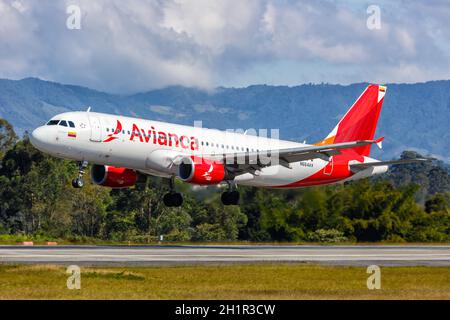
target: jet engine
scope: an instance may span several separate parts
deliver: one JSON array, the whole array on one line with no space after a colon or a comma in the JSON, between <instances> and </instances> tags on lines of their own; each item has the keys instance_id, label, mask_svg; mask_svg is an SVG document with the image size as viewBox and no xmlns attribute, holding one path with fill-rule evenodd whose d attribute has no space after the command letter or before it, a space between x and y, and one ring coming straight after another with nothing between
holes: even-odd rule
<instances>
[{"instance_id":1,"label":"jet engine","mask_svg":"<svg viewBox=\"0 0 450 320\"><path fill-rule=\"evenodd\" d=\"M192 156L183 158L180 163L178 169L178 175L183 181L195 184L202 185L208 185L217 184L224 180L226 172L224 164L220 162L203 158L201 157Z\"/></svg>"},{"instance_id":2,"label":"jet engine","mask_svg":"<svg viewBox=\"0 0 450 320\"><path fill-rule=\"evenodd\" d=\"M137 172L131 169L119 167L100 165L96 164L92 166L91 173L91 179L95 184L112 188L123 188L130 187L136 184L138 176Z\"/></svg>"}]
</instances>

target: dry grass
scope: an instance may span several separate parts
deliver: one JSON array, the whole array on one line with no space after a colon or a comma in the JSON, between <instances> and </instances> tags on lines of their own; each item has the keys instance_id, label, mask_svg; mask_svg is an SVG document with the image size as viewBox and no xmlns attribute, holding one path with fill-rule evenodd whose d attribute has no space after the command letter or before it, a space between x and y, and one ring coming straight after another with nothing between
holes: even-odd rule
<instances>
[{"instance_id":1,"label":"dry grass","mask_svg":"<svg viewBox=\"0 0 450 320\"><path fill-rule=\"evenodd\" d=\"M364 267L342 267L302 264L253 264L247 265L196 266L160 267L81 267L81 290L69 290L66 286L67 275L65 267L50 265L0 265L0 299L450 299L450 268L426 267L382 267L382 290L367 290L366 283L368 275Z\"/></svg>"}]
</instances>

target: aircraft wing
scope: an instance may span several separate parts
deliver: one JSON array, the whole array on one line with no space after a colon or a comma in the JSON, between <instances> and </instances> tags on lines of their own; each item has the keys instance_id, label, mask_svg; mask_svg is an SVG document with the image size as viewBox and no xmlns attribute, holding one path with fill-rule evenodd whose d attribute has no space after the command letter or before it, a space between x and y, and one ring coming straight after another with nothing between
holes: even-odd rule
<instances>
[{"instance_id":1,"label":"aircraft wing","mask_svg":"<svg viewBox=\"0 0 450 320\"><path fill-rule=\"evenodd\" d=\"M253 173L261 168L278 164L290 168L290 163L294 162L310 160L319 158L328 161L331 156L341 154L340 150L364 146L380 142L380 139L376 140L363 140L331 144L321 145L317 146L315 145L303 147L279 149L266 151L252 152L245 152L231 153L220 155L206 155L203 157L219 160L223 162L229 170L237 174L240 174L248 172Z\"/></svg>"},{"instance_id":2,"label":"aircraft wing","mask_svg":"<svg viewBox=\"0 0 450 320\"><path fill-rule=\"evenodd\" d=\"M416 163L428 162L434 160L434 159L417 158L415 159L404 159L388 161L382 161L363 163L350 164L350 170L354 172L356 172L364 170L371 167L378 166L385 166L401 164Z\"/></svg>"}]
</instances>

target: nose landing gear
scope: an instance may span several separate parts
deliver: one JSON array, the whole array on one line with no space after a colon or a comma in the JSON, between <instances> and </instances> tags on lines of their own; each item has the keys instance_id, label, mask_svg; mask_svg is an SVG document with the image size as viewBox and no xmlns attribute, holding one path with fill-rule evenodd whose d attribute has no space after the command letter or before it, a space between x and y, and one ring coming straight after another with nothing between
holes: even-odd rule
<instances>
[{"instance_id":1,"label":"nose landing gear","mask_svg":"<svg viewBox=\"0 0 450 320\"><path fill-rule=\"evenodd\" d=\"M179 207L181 206L183 202L183 198L181 193L177 193L174 189L174 176L172 176L169 181L169 189L170 189L169 193L165 194L163 198L163 201L166 207Z\"/></svg>"},{"instance_id":2,"label":"nose landing gear","mask_svg":"<svg viewBox=\"0 0 450 320\"><path fill-rule=\"evenodd\" d=\"M72 180L72 186L75 188L81 188L85 185L84 184L83 176L88 165L88 162L86 161L81 161L79 164L79 170L78 177Z\"/></svg>"}]
</instances>

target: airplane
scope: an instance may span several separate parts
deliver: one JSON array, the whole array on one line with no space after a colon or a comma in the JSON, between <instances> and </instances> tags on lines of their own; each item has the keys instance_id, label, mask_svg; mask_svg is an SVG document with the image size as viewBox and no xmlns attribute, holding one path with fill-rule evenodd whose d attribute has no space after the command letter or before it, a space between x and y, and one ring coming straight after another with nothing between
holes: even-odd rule
<instances>
[{"instance_id":1,"label":"airplane","mask_svg":"<svg viewBox=\"0 0 450 320\"><path fill-rule=\"evenodd\" d=\"M384 137L373 139L386 91L386 86L370 84L333 129L323 140L313 144L294 142L236 132L223 131L101 113L86 111L68 112L56 115L44 125L37 128L30 134L30 141L38 149L53 156L77 161L79 165L79 174L72 182L73 187L80 188L84 185L83 176L88 165L92 162L91 177L94 184L112 188L127 188L143 181L150 175L166 178L169 183L169 191L162 199L167 207L180 207L184 201L182 195L175 191L174 178L196 185L228 185L227 190L222 193L221 200L224 205L237 205L239 201L238 185L271 188L296 188L338 183L359 179L386 172L389 165L426 161L430 159L410 159L387 161L380 161L370 157L371 146L376 143L380 148Z\"/></svg>"}]
</instances>

